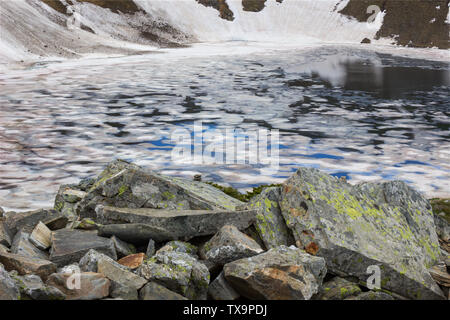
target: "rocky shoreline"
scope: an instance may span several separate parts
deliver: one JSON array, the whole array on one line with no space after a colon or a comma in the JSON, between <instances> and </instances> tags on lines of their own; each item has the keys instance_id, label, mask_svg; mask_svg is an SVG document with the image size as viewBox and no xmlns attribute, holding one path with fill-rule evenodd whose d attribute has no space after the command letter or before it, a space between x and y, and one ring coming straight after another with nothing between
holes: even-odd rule
<instances>
[{"instance_id":1,"label":"rocky shoreline","mask_svg":"<svg viewBox=\"0 0 450 320\"><path fill-rule=\"evenodd\" d=\"M96 300L100 299L133 300L229 300L244 299L295 300L346 300L449 299L450 269L450 201L443 199L428 200L403 182L394 181L353 185L315 169L301 168L281 185L262 187L244 202L230 196L212 183L169 177L121 160L114 160L96 178L83 180L77 184L60 186L53 208L16 213L0 211L0 300Z\"/></svg>"}]
</instances>

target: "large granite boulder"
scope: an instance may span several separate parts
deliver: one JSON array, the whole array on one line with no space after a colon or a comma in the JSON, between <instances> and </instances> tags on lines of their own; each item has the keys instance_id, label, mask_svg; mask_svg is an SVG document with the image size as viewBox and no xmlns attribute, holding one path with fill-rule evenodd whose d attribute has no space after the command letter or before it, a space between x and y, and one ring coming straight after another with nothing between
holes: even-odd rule
<instances>
[{"instance_id":1,"label":"large granite boulder","mask_svg":"<svg viewBox=\"0 0 450 320\"><path fill-rule=\"evenodd\" d=\"M207 210L220 209L233 210L243 202L231 197L214 187L204 183L178 178L165 176L153 171L144 169L136 165L121 160L117 160L110 163L97 178L84 197L78 204L77 209L81 217L95 217L95 207L99 204L110 206L126 208L148 208L178 210L201 209Z\"/></svg>"},{"instance_id":2,"label":"large granite boulder","mask_svg":"<svg viewBox=\"0 0 450 320\"><path fill-rule=\"evenodd\" d=\"M228 263L223 268L226 281L239 293L243 296L250 299L285 300L309 300L312 296L318 292L326 272L325 260L323 258L310 255L304 251L294 247L281 246L272 249L262 254Z\"/></svg>"},{"instance_id":3,"label":"large granite boulder","mask_svg":"<svg viewBox=\"0 0 450 320\"><path fill-rule=\"evenodd\" d=\"M160 284L172 291L180 294L192 300L205 300L207 296L208 287L210 279L210 275L207 267L192 256L186 253L171 251L165 251L154 255L138 268L138 274L146 279Z\"/></svg>"},{"instance_id":4,"label":"large granite boulder","mask_svg":"<svg viewBox=\"0 0 450 320\"><path fill-rule=\"evenodd\" d=\"M394 181L379 183L365 183L353 186L337 178L310 168L301 168L283 184L282 191L281 210L289 228L293 231L297 246L312 254L324 257L331 272L338 275L356 277L365 284L370 274L366 273L369 266L378 266L381 271L381 288L414 299L443 299L443 294L431 277L427 269L435 264L439 257L439 247L430 204L422 195L402 182Z\"/></svg>"},{"instance_id":5,"label":"large granite boulder","mask_svg":"<svg viewBox=\"0 0 450 320\"><path fill-rule=\"evenodd\" d=\"M234 211L224 210L167 210L142 208L136 209L112 207L106 207L99 205L96 209L96 221L105 225L112 224L131 224L146 225L155 228L154 234L148 234L150 237L146 239L147 242L150 238L160 241L164 235L169 235L170 239L166 240L185 239L189 239L195 237L215 234L223 225L233 225L239 229L242 230L250 226L255 221L255 211L251 210ZM107 226L102 226L98 229L102 235ZM126 237L115 235L125 241L132 242Z\"/></svg>"},{"instance_id":6,"label":"large granite boulder","mask_svg":"<svg viewBox=\"0 0 450 320\"><path fill-rule=\"evenodd\" d=\"M254 224L257 232L267 249L274 248L282 245L289 246L295 244L295 242L290 229L288 228L281 212L280 204L281 196L281 187L271 187L263 190L260 194L253 198L251 200L247 207L256 210L256 220Z\"/></svg>"}]
</instances>

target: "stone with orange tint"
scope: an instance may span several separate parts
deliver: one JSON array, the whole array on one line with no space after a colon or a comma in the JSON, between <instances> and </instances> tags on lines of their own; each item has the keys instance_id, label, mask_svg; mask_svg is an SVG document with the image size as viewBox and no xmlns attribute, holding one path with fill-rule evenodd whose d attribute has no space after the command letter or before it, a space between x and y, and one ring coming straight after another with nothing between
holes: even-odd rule
<instances>
[{"instance_id":1,"label":"stone with orange tint","mask_svg":"<svg viewBox=\"0 0 450 320\"><path fill-rule=\"evenodd\" d=\"M135 254L129 255L125 257L124 257L117 261L118 263L131 269L135 269L139 267L143 262L145 257L145 254L143 253L137 253Z\"/></svg>"}]
</instances>

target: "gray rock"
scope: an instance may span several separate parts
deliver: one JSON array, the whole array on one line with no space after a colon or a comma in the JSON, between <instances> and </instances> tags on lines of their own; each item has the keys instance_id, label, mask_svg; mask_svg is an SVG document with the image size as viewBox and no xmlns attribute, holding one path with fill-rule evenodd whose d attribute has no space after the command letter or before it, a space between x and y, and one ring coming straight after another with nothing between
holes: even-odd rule
<instances>
[{"instance_id":1,"label":"gray rock","mask_svg":"<svg viewBox=\"0 0 450 320\"><path fill-rule=\"evenodd\" d=\"M77 185L61 185L55 198L54 209L62 214L69 219L72 220L76 219L77 213L77 207L79 202L85 197L86 193L80 190L77 190Z\"/></svg>"},{"instance_id":2,"label":"gray rock","mask_svg":"<svg viewBox=\"0 0 450 320\"><path fill-rule=\"evenodd\" d=\"M67 217L63 216L55 216L57 217L47 219L45 223L45 225L51 230L57 230L62 229L66 227L69 221Z\"/></svg>"},{"instance_id":3,"label":"gray rock","mask_svg":"<svg viewBox=\"0 0 450 320\"><path fill-rule=\"evenodd\" d=\"M20 298L20 292L18 286L5 269L3 265L0 264L0 300L19 300Z\"/></svg>"},{"instance_id":4,"label":"gray rock","mask_svg":"<svg viewBox=\"0 0 450 320\"><path fill-rule=\"evenodd\" d=\"M187 300L185 297L170 290L161 285L154 282L149 282L140 290L139 295L141 300Z\"/></svg>"},{"instance_id":5,"label":"gray rock","mask_svg":"<svg viewBox=\"0 0 450 320\"><path fill-rule=\"evenodd\" d=\"M95 207L99 204L110 206L126 208L147 208L181 210L193 210L202 209L206 210L221 209L233 210L242 203L210 185L185 179L165 176L150 170L146 170L121 160L116 160L109 164L96 180L84 198L79 204L78 211L81 217L95 217Z\"/></svg>"},{"instance_id":6,"label":"gray rock","mask_svg":"<svg viewBox=\"0 0 450 320\"><path fill-rule=\"evenodd\" d=\"M0 207L0 218L3 217L4 212L5 212L3 208Z\"/></svg>"},{"instance_id":7,"label":"gray rock","mask_svg":"<svg viewBox=\"0 0 450 320\"><path fill-rule=\"evenodd\" d=\"M166 252L170 252L172 251L186 253L194 257L194 258L198 258L197 253L198 249L197 246L191 244L187 242L179 241L171 241L167 243L156 252L156 254Z\"/></svg>"},{"instance_id":8,"label":"gray rock","mask_svg":"<svg viewBox=\"0 0 450 320\"><path fill-rule=\"evenodd\" d=\"M50 229L44 224L41 222L39 222L34 229L32 233L31 233L29 237L29 241L39 249L44 250L48 249L51 245L51 237L52 233Z\"/></svg>"},{"instance_id":9,"label":"gray rock","mask_svg":"<svg viewBox=\"0 0 450 320\"><path fill-rule=\"evenodd\" d=\"M115 250L113 240L101 237L100 237L93 233L66 229L64 230L60 230L53 232L52 241L52 247L50 253L50 260L54 262L59 266L67 265L74 262L78 262L90 249L94 249L109 256L115 260L118 258Z\"/></svg>"},{"instance_id":10,"label":"gray rock","mask_svg":"<svg viewBox=\"0 0 450 320\"><path fill-rule=\"evenodd\" d=\"M75 221L72 227L73 229L90 230L98 230L99 228L99 224L96 223L96 222L89 218L85 218L80 221Z\"/></svg>"},{"instance_id":11,"label":"gray rock","mask_svg":"<svg viewBox=\"0 0 450 320\"><path fill-rule=\"evenodd\" d=\"M223 271L226 279L231 286L243 296L252 299L285 300L309 300L312 296L318 292L326 272L325 260L323 258L312 256L301 250L292 246L290 247L281 246L272 249L262 254L228 263L224 267Z\"/></svg>"},{"instance_id":12,"label":"gray rock","mask_svg":"<svg viewBox=\"0 0 450 320\"><path fill-rule=\"evenodd\" d=\"M156 282L164 286L170 290L174 291L192 300L203 300L207 298L207 292L210 279L210 275L208 270L205 265L201 263L189 254L172 251L170 252L164 252L155 255L151 258L145 261L138 270L138 274L148 280Z\"/></svg>"},{"instance_id":13,"label":"gray rock","mask_svg":"<svg viewBox=\"0 0 450 320\"><path fill-rule=\"evenodd\" d=\"M334 278L324 283L320 290L319 294L314 298L317 300L343 300L348 297L357 295L361 293L361 288L355 283L349 281L345 279L338 277L334 277Z\"/></svg>"},{"instance_id":14,"label":"gray rock","mask_svg":"<svg viewBox=\"0 0 450 320\"><path fill-rule=\"evenodd\" d=\"M13 270L17 271L19 275L35 274L39 276L43 279L47 279L48 276L56 271L56 265L50 261L37 258L34 258L11 253L0 253L0 263L3 264L4 268L9 271Z\"/></svg>"},{"instance_id":15,"label":"gray rock","mask_svg":"<svg viewBox=\"0 0 450 320\"><path fill-rule=\"evenodd\" d=\"M115 236L112 236L111 239L113 241L115 249L116 249L118 259L119 258L124 257L136 253L136 249L134 245L130 244L129 244Z\"/></svg>"},{"instance_id":16,"label":"gray rock","mask_svg":"<svg viewBox=\"0 0 450 320\"><path fill-rule=\"evenodd\" d=\"M248 208L256 210L257 214L256 216L255 227L266 248L270 249L282 245L289 246L295 244L295 240L282 215L280 207L281 193L281 187L271 187L265 189L258 195L252 199L248 205Z\"/></svg>"},{"instance_id":17,"label":"gray rock","mask_svg":"<svg viewBox=\"0 0 450 320\"><path fill-rule=\"evenodd\" d=\"M102 258L110 258L110 257L93 249L91 249L80 259L79 264L80 269L84 272L92 272L97 273L98 271L98 261Z\"/></svg>"},{"instance_id":18,"label":"gray rock","mask_svg":"<svg viewBox=\"0 0 450 320\"><path fill-rule=\"evenodd\" d=\"M138 295L138 291L136 288L121 284L114 281L111 281L110 293L110 297L115 298L119 298L125 300L137 300L139 299Z\"/></svg>"},{"instance_id":19,"label":"gray rock","mask_svg":"<svg viewBox=\"0 0 450 320\"><path fill-rule=\"evenodd\" d=\"M47 286L52 286L56 288L66 295L66 300L94 300L101 299L109 295L110 287L110 280L106 279L102 274L96 273L86 272L75 274L69 273L65 274L57 273L50 275L46 283Z\"/></svg>"},{"instance_id":20,"label":"gray rock","mask_svg":"<svg viewBox=\"0 0 450 320\"><path fill-rule=\"evenodd\" d=\"M146 253L147 257L151 257L155 254L156 250L156 244L154 240L152 239L150 239L148 243Z\"/></svg>"},{"instance_id":21,"label":"gray rock","mask_svg":"<svg viewBox=\"0 0 450 320\"><path fill-rule=\"evenodd\" d=\"M49 254L45 251L40 250L29 241L30 234L23 231L19 231L15 236L12 243L11 248L11 253L42 259L47 260L49 259Z\"/></svg>"},{"instance_id":22,"label":"gray rock","mask_svg":"<svg viewBox=\"0 0 450 320\"><path fill-rule=\"evenodd\" d=\"M33 300L64 300L66 297L66 295L56 288L51 286L46 286L39 276L35 275L27 275L23 276L14 276L13 278L16 282L20 289L22 300L26 297Z\"/></svg>"},{"instance_id":23,"label":"gray rock","mask_svg":"<svg viewBox=\"0 0 450 320\"><path fill-rule=\"evenodd\" d=\"M126 223L135 224L137 223L159 228L166 231L172 237L168 240L184 239L188 239L199 236L215 234L221 227L228 224L233 225L242 230L250 226L255 221L255 211L251 210L236 211L214 210L169 210L145 209L135 209L108 207L98 206L96 210L97 214L96 218L99 223L106 224L121 224ZM158 241L156 237L151 238Z\"/></svg>"},{"instance_id":24,"label":"gray rock","mask_svg":"<svg viewBox=\"0 0 450 320\"><path fill-rule=\"evenodd\" d=\"M214 281L213 280L209 286L208 292L208 296L214 300L235 300L239 298L240 296L226 280L222 271L217 278Z\"/></svg>"},{"instance_id":25,"label":"gray rock","mask_svg":"<svg viewBox=\"0 0 450 320\"><path fill-rule=\"evenodd\" d=\"M0 253L5 252L10 252L9 248L5 246L2 244L0 244Z\"/></svg>"},{"instance_id":26,"label":"gray rock","mask_svg":"<svg viewBox=\"0 0 450 320\"><path fill-rule=\"evenodd\" d=\"M0 244L5 245L3 246L10 247L11 245L11 241L12 241L11 237L11 233L9 230L9 229L5 223L0 219Z\"/></svg>"},{"instance_id":27,"label":"gray rock","mask_svg":"<svg viewBox=\"0 0 450 320\"><path fill-rule=\"evenodd\" d=\"M347 300L394 300L394 298L390 295L386 293L378 291L371 291L367 292L363 292L356 296L352 296L348 298L344 299Z\"/></svg>"},{"instance_id":28,"label":"gray rock","mask_svg":"<svg viewBox=\"0 0 450 320\"><path fill-rule=\"evenodd\" d=\"M41 221L45 224L54 220L62 216L60 213L54 210L39 209L37 210L17 213L15 212L8 212L6 215L6 223L12 235L15 235L20 229L28 233L31 233L37 224Z\"/></svg>"},{"instance_id":29,"label":"gray rock","mask_svg":"<svg viewBox=\"0 0 450 320\"><path fill-rule=\"evenodd\" d=\"M175 237L168 231L162 228L143 224L112 224L110 225L103 225L99 226L98 233L99 236L106 237L116 236L124 241L138 245L139 244L144 244L148 243L149 239L153 239L156 241L161 242L171 240Z\"/></svg>"},{"instance_id":30,"label":"gray rock","mask_svg":"<svg viewBox=\"0 0 450 320\"><path fill-rule=\"evenodd\" d=\"M446 221L444 217L438 214L434 214L434 221L436 228L436 230L438 237L447 242L450 242L450 224Z\"/></svg>"},{"instance_id":31,"label":"gray rock","mask_svg":"<svg viewBox=\"0 0 450 320\"><path fill-rule=\"evenodd\" d=\"M114 261L110 258L101 257L98 261L98 272L102 274L107 278L117 283L122 285L131 287L138 290L144 286L148 281L132 272L127 268L121 265Z\"/></svg>"},{"instance_id":32,"label":"gray rock","mask_svg":"<svg viewBox=\"0 0 450 320\"><path fill-rule=\"evenodd\" d=\"M298 247L303 248L308 252L324 257L331 272L337 275L357 277L364 284L369 276L367 267L377 265L381 270L381 285L383 289L414 299L440 299L444 296L426 269L435 264L439 256L439 246L429 202L421 194L399 181L394 181L379 183L366 183L353 186L339 179L311 168L301 168L283 184L281 207L283 216L293 232Z\"/></svg>"},{"instance_id":33,"label":"gray rock","mask_svg":"<svg viewBox=\"0 0 450 320\"><path fill-rule=\"evenodd\" d=\"M226 225L221 228L218 233L211 238L202 248L200 252L202 259L207 260L219 265L223 265L229 262L257 255L263 252L263 250L257 243L257 242L238 230L237 228L231 225Z\"/></svg>"}]
</instances>

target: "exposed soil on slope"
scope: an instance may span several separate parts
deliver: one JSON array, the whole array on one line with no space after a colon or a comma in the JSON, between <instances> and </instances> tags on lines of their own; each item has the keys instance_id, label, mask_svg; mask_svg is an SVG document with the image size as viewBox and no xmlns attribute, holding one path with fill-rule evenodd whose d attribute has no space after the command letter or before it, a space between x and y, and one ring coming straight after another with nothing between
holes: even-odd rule
<instances>
[{"instance_id":1,"label":"exposed soil on slope","mask_svg":"<svg viewBox=\"0 0 450 320\"><path fill-rule=\"evenodd\" d=\"M265 6L265 4L267 0L242 0L242 4L243 8L244 11L259 12L263 10ZM283 0L275 0L279 3L282 3Z\"/></svg>"},{"instance_id":2,"label":"exposed soil on slope","mask_svg":"<svg viewBox=\"0 0 450 320\"><path fill-rule=\"evenodd\" d=\"M199 3L207 7L212 7L219 11L220 15L221 18L226 20L233 21L234 19L234 15L227 3L226 0L197 0Z\"/></svg>"},{"instance_id":3,"label":"exposed soil on slope","mask_svg":"<svg viewBox=\"0 0 450 320\"><path fill-rule=\"evenodd\" d=\"M354 18L361 22L367 21L372 14L367 12L367 8L371 5L375 5L379 6L381 10L386 12L382 26L376 35L376 39L383 38L394 38L397 44L405 46L416 47L437 47L443 49L449 49L449 25L445 22L448 12L449 0L364 0L351 0L347 5L340 13Z\"/></svg>"}]
</instances>

